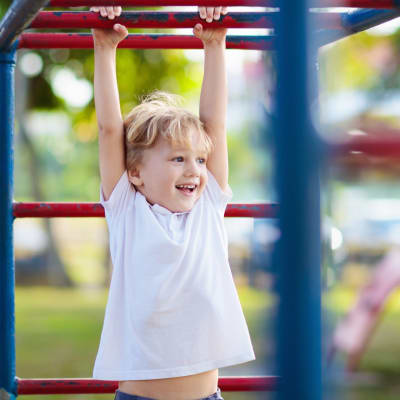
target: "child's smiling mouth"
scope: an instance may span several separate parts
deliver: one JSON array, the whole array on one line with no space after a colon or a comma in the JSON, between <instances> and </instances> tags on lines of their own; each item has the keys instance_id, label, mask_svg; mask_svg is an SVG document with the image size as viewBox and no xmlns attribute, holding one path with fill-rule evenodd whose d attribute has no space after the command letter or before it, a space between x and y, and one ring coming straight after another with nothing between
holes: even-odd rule
<instances>
[{"instance_id":1,"label":"child's smiling mouth","mask_svg":"<svg viewBox=\"0 0 400 400\"><path fill-rule=\"evenodd\" d=\"M186 195L190 195L194 192L197 187L197 185L193 184L185 184L181 185L176 185L176 188L182 192Z\"/></svg>"}]
</instances>

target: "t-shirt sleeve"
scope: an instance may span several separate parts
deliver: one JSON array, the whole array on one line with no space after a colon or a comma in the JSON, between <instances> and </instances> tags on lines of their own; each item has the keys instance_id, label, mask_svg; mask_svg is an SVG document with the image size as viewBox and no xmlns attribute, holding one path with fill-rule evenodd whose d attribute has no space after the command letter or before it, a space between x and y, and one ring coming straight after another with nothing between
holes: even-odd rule
<instances>
[{"instance_id":1,"label":"t-shirt sleeve","mask_svg":"<svg viewBox=\"0 0 400 400\"><path fill-rule=\"evenodd\" d=\"M107 200L104 199L102 183L100 186L100 204L104 207L106 219L110 226L114 220L134 201L135 191L130 182L128 177L126 169L115 186L111 194Z\"/></svg>"},{"instance_id":2,"label":"t-shirt sleeve","mask_svg":"<svg viewBox=\"0 0 400 400\"><path fill-rule=\"evenodd\" d=\"M226 207L228 203L232 198L233 194L231 189L229 185L225 191L222 190L219 184L215 178L210 171L207 171L208 175L208 181L206 189L206 192L211 202L220 213L224 214Z\"/></svg>"}]
</instances>

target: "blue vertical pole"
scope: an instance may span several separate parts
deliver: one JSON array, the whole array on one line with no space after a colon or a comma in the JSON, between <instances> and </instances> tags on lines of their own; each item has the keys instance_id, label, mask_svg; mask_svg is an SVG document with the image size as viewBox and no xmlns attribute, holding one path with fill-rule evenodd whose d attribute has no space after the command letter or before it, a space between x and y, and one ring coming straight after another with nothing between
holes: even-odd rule
<instances>
[{"instance_id":1,"label":"blue vertical pole","mask_svg":"<svg viewBox=\"0 0 400 400\"><path fill-rule=\"evenodd\" d=\"M278 297L277 330L277 361L278 373L282 379L282 385L277 395L278 399L287 400L320 400L322 395L321 360L321 283L320 260L320 201L318 139L312 123L310 107L315 87L315 53L311 47L308 20L308 0L281 1L277 29L277 71L276 124L274 129L276 140L276 186L280 209L279 223L281 235L277 245L274 259L276 263Z\"/></svg>"},{"instance_id":2,"label":"blue vertical pole","mask_svg":"<svg viewBox=\"0 0 400 400\"><path fill-rule=\"evenodd\" d=\"M13 243L13 215L12 211L13 189L13 135L14 113L14 75L16 46L6 51L0 51L0 399L16 399L15 372L15 323L14 300L14 266Z\"/></svg>"}]
</instances>

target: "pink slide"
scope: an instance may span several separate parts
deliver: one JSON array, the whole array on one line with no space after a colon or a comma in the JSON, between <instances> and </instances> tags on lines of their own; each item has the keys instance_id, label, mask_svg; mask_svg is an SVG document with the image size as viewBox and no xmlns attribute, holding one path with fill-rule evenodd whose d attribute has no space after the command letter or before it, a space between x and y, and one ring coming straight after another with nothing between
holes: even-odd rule
<instances>
[{"instance_id":1,"label":"pink slide","mask_svg":"<svg viewBox=\"0 0 400 400\"><path fill-rule=\"evenodd\" d=\"M381 312L389 295L396 287L400 285L400 249L394 249L389 252L377 266L370 279L368 285L363 288L360 293L356 303L343 320L338 325L334 334L332 346L329 359L337 351L342 351L348 354L347 367L347 371L354 371L357 367L364 351L370 339L379 319Z\"/></svg>"}]
</instances>

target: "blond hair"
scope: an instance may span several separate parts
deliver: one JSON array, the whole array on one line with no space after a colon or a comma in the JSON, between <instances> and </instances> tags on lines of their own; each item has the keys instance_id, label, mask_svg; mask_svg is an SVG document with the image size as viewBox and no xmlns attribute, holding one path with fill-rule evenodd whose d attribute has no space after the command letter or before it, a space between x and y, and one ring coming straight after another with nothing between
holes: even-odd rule
<instances>
[{"instance_id":1,"label":"blond hair","mask_svg":"<svg viewBox=\"0 0 400 400\"><path fill-rule=\"evenodd\" d=\"M199 133L199 143L205 153L209 154L212 148L212 143L204 128L202 123L196 115L178 106L180 99L178 96L159 91L156 91L145 97L138 106L134 107L124 120L126 155L126 167L129 172L141 163L144 150L150 148L155 145L157 138L161 136L169 141L173 147L178 146L193 147L192 140L193 129Z\"/></svg>"}]
</instances>

